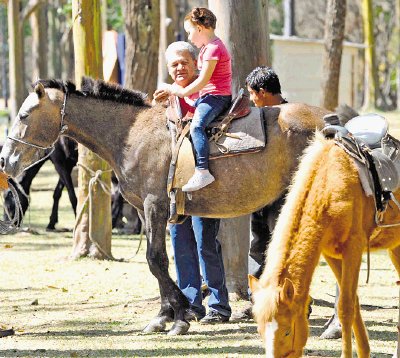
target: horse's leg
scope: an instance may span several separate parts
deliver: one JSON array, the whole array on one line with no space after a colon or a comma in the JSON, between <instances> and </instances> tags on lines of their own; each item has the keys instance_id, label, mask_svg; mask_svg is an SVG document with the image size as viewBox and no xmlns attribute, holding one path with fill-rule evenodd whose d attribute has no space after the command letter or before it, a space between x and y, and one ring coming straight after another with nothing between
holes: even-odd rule
<instances>
[{"instance_id":1,"label":"horse's leg","mask_svg":"<svg viewBox=\"0 0 400 358\"><path fill-rule=\"evenodd\" d=\"M395 247L395 248L388 250L390 258L398 274L399 277L400 275L400 246ZM394 357L399 357L400 355L400 343L399 345L400 339L400 306L399 308L399 318L397 326L398 332L397 346L396 351L393 356ZM399 303L400 305L400 300Z\"/></svg>"},{"instance_id":2,"label":"horse's leg","mask_svg":"<svg viewBox=\"0 0 400 358\"><path fill-rule=\"evenodd\" d=\"M174 324L169 333L171 335L185 334L191 325L184 319L185 310L190 307L186 298L171 278L168 271L168 259L165 241L165 234L167 219L167 206L158 204L150 195L145 200L144 204L145 214L146 235L148 241L146 257L152 274L157 278L159 285L162 305L159 313L147 326L143 332L157 332L165 329L165 324L171 317L171 306L174 312Z\"/></svg>"},{"instance_id":3,"label":"horse's leg","mask_svg":"<svg viewBox=\"0 0 400 358\"><path fill-rule=\"evenodd\" d=\"M67 190L70 202L73 209L75 215L76 215L77 199L75 191L73 184L71 173L74 166L75 166L74 162L67 162L66 166L62 166L57 169L57 165L55 165L56 168Z\"/></svg>"},{"instance_id":4,"label":"horse's leg","mask_svg":"<svg viewBox=\"0 0 400 358\"><path fill-rule=\"evenodd\" d=\"M358 297L355 293L354 298L354 307L352 307L353 313L347 311L347 315L344 309L347 305L343 306L343 300L346 299L345 303L350 302L350 298L345 298L342 295L342 290L347 289L340 287L339 293L338 314L343 327L343 317L347 324L347 331L345 337L344 330L342 335L343 351L342 356L347 357L351 357L351 327L353 326L357 347L358 357L369 357L369 345L367 333L362 319L361 314ZM342 265L344 266L343 260L333 258L325 255L324 256L335 275L337 281L342 287L342 281L346 281L346 277L353 277L353 280L347 280L350 281L356 281L354 282L349 282L356 290L358 282L358 276L359 268L356 273L356 277L344 275L342 280ZM350 349L350 353L346 353L344 346L347 345ZM361 258L360 256L359 267L361 264ZM349 319L352 315L354 318ZM344 341L346 337L348 341ZM346 270L346 267L343 269Z\"/></svg>"},{"instance_id":5,"label":"horse's leg","mask_svg":"<svg viewBox=\"0 0 400 358\"><path fill-rule=\"evenodd\" d=\"M353 326L354 334L356 340L358 357L370 357L370 350L367 332L361 316L357 293L358 281L362 255L361 236L353 246L350 239L361 235L353 232L351 232L348 240L348 244L343 252L342 265L342 276L340 286L340 293L338 309L339 316L342 326L342 356L352 358L352 333L351 329ZM363 233L361 227L358 232Z\"/></svg>"},{"instance_id":6,"label":"horse's leg","mask_svg":"<svg viewBox=\"0 0 400 358\"><path fill-rule=\"evenodd\" d=\"M52 210L49 223L46 229L47 230L55 230L55 226L58 221L58 213L59 201L61 197L63 188L64 188L64 184L60 178L53 193L53 203Z\"/></svg>"}]
</instances>

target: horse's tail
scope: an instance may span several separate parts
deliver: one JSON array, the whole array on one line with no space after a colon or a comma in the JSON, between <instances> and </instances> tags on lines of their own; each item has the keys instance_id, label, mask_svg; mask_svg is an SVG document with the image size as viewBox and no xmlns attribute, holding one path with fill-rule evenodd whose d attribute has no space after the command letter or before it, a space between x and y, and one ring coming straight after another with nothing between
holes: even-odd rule
<instances>
[{"instance_id":1,"label":"horse's tail","mask_svg":"<svg viewBox=\"0 0 400 358\"><path fill-rule=\"evenodd\" d=\"M286 261L287 257L290 253L287 247L291 247L291 239L298 230L300 225L301 218L304 213L307 198L311 195L314 199L318 193L312 192L316 188L312 188L317 172L321 174L320 167L325 164L326 155L335 143L324 138L320 132L317 132L315 136L311 141L309 146L305 150L303 156L301 157L298 169L295 173L283 206L275 227L271 242L269 246L266 261L266 268L263 275L265 279L280 276L276 273L281 269L281 264ZM315 207L316 211L323 209Z\"/></svg>"}]
</instances>

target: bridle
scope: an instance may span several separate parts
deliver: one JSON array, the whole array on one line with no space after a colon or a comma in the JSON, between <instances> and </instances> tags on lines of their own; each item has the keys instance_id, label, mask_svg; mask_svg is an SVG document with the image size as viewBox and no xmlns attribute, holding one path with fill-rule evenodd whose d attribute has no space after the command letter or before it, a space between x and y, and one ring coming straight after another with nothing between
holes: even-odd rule
<instances>
[{"instance_id":1,"label":"bridle","mask_svg":"<svg viewBox=\"0 0 400 358\"><path fill-rule=\"evenodd\" d=\"M68 125L65 122L66 108L68 93L66 89L64 96L63 104L60 111L61 114L60 129L56 139L55 140L51 145L46 147L17 138L8 135L7 138L13 141L32 147L36 149L44 150L45 151L50 149L50 152L43 157L26 168L24 169L26 170L30 168L40 162L48 158L53 152L55 148L55 144L58 140L61 135L68 129Z\"/></svg>"}]
</instances>

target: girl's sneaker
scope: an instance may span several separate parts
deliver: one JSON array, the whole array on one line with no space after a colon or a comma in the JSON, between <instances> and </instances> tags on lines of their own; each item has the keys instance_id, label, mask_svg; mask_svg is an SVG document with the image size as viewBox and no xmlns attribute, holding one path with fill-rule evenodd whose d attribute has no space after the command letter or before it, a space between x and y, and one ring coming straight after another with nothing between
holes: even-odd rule
<instances>
[{"instance_id":1,"label":"girl's sneaker","mask_svg":"<svg viewBox=\"0 0 400 358\"><path fill-rule=\"evenodd\" d=\"M183 186L182 189L183 192L190 192L198 190L205 187L215 181L215 179L213 175L207 170L195 170L195 174L189 179L188 183Z\"/></svg>"}]
</instances>

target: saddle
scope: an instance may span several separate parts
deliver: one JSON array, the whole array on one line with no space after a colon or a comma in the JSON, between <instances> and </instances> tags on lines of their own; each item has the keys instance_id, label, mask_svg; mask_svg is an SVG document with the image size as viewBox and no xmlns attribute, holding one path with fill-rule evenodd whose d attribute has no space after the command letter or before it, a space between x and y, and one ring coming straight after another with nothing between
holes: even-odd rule
<instances>
[{"instance_id":1,"label":"saddle","mask_svg":"<svg viewBox=\"0 0 400 358\"><path fill-rule=\"evenodd\" d=\"M342 148L355 160L359 173L361 183L367 196L374 196L377 215L376 220L386 210L389 199L396 201L392 193L400 187L400 142L388 133L388 124L385 118L376 114L367 114L355 117L342 126L335 120L334 115L330 115L324 119L327 124L321 132L328 138L334 138L336 144Z\"/></svg>"},{"instance_id":2,"label":"saddle","mask_svg":"<svg viewBox=\"0 0 400 358\"><path fill-rule=\"evenodd\" d=\"M261 109L257 108L250 108L248 96L244 95L243 90L241 90L228 111L224 113L211 123L210 127L206 131L210 144L210 160L216 159L226 156L238 155L260 151L265 147L266 139L264 124L264 120ZM195 159L191 143L188 137L190 125L189 123L193 116L192 113L183 117L180 108L179 101L175 96L171 96L170 103L171 104L167 110L167 118L173 141L172 145L173 151L172 159L170 164L167 187L168 192L170 199L170 215L169 222L173 223L177 223L181 220L184 210L185 195L181 190L182 186L187 182L194 173L195 167Z\"/></svg>"}]
</instances>

